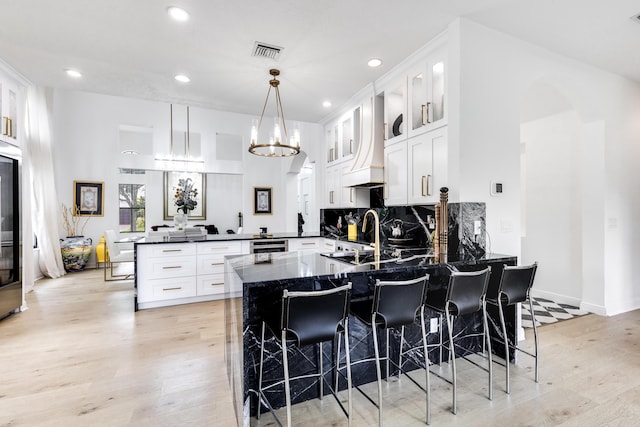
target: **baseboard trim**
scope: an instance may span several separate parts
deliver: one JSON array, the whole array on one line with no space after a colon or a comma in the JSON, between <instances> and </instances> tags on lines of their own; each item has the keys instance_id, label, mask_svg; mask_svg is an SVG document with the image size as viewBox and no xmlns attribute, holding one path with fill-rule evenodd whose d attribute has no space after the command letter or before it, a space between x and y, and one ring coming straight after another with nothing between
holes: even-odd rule
<instances>
[{"instance_id":1,"label":"baseboard trim","mask_svg":"<svg viewBox=\"0 0 640 427\"><path fill-rule=\"evenodd\" d=\"M540 290L536 290L535 288L531 290L531 295L535 298L539 297L540 298L548 299L557 303L568 304L577 307L581 307L581 300L577 298L559 294L552 292Z\"/></svg>"},{"instance_id":2,"label":"baseboard trim","mask_svg":"<svg viewBox=\"0 0 640 427\"><path fill-rule=\"evenodd\" d=\"M592 304L587 302L582 302L579 306L581 310L596 314L603 316L607 316L606 308L604 306Z\"/></svg>"}]
</instances>

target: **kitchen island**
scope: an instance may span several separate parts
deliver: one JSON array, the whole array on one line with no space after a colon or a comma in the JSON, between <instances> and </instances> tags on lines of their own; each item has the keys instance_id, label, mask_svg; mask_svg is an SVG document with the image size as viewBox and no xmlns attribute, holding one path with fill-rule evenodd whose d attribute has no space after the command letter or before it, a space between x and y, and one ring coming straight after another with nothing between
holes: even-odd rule
<instances>
[{"instance_id":1,"label":"kitchen island","mask_svg":"<svg viewBox=\"0 0 640 427\"><path fill-rule=\"evenodd\" d=\"M372 298L375 279L402 280L420 276L428 273L430 277L427 298L439 298L445 289L451 269L468 270L485 268L488 264L492 267L491 286L497 286L503 265L515 265L517 260L512 256L493 254L435 264L429 255L410 255L406 257L376 262L348 263L316 253L289 252L227 257L225 263L225 287L242 289L242 298L228 299L225 304L226 332L226 361L239 425L249 425L249 416L255 416L257 405L257 377L259 362L261 320L264 313L279 309L283 289L298 290L322 290L352 282L352 302ZM349 323L352 361L371 357L373 350L370 330L356 318L352 316ZM269 364L265 366L265 378L282 378L281 358L274 338L270 337L265 344L268 349ZM317 397L318 388L314 386L311 378L307 384L302 381L292 384L292 399L294 403ZM375 370L364 364L352 368L353 385L368 383L375 380ZM476 314L463 317L462 321L456 323L456 335L466 329L477 328L481 323L481 317ZM283 390L276 389L266 395L275 408L284 406ZM514 309L507 317L508 333L513 340L516 335L516 318ZM501 336L497 313L491 313L490 328L493 336ZM478 338L469 338L463 343L474 352L481 351L482 345ZM304 357L290 359L291 375L297 375L296 369L303 366ZM412 342L419 338L419 328L409 328L405 333L405 339ZM331 372L331 346L325 346L325 372ZM304 353L309 360L316 360L316 348L306 348ZM429 343L435 343L440 339L437 333L429 334ZM436 351L430 354L431 362L438 362ZM434 312L428 312L426 317L438 317ZM494 346L494 352L500 354L500 346ZM417 369L420 365L417 358L414 364Z\"/></svg>"}]
</instances>

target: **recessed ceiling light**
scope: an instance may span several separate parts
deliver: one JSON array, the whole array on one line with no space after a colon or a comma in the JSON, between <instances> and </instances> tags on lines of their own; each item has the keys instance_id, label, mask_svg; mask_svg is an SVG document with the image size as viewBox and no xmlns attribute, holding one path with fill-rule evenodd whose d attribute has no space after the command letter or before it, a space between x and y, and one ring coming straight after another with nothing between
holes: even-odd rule
<instances>
[{"instance_id":1,"label":"recessed ceiling light","mask_svg":"<svg viewBox=\"0 0 640 427\"><path fill-rule=\"evenodd\" d=\"M175 80L184 83L188 83L190 82L190 78L189 77L185 75L179 74L174 77Z\"/></svg>"},{"instance_id":2,"label":"recessed ceiling light","mask_svg":"<svg viewBox=\"0 0 640 427\"><path fill-rule=\"evenodd\" d=\"M65 69L65 73L69 76L75 78L81 78L82 76L82 74L78 71L74 69Z\"/></svg>"},{"instance_id":3,"label":"recessed ceiling light","mask_svg":"<svg viewBox=\"0 0 640 427\"><path fill-rule=\"evenodd\" d=\"M330 105L332 105L330 101L325 101L322 103L323 107L327 108L332 106Z\"/></svg>"},{"instance_id":4,"label":"recessed ceiling light","mask_svg":"<svg viewBox=\"0 0 640 427\"><path fill-rule=\"evenodd\" d=\"M368 66L373 68L378 67L381 65L382 65L382 60L378 58L373 58L368 61Z\"/></svg>"},{"instance_id":5,"label":"recessed ceiling light","mask_svg":"<svg viewBox=\"0 0 640 427\"><path fill-rule=\"evenodd\" d=\"M189 18L189 14L183 9L178 7L172 6L167 9L167 13L175 20L183 22L188 20Z\"/></svg>"}]
</instances>

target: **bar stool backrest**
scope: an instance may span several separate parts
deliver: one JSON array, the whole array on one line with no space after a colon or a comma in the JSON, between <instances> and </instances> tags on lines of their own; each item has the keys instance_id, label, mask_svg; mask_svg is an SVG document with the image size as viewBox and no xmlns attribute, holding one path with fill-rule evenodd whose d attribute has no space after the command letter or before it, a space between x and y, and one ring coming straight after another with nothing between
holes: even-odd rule
<instances>
[{"instance_id":1,"label":"bar stool backrest","mask_svg":"<svg viewBox=\"0 0 640 427\"><path fill-rule=\"evenodd\" d=\"M380 322L384 328L396 327L410 324L414 321L418 311L424 305L428 279L430 275L425 276L410 280L404 281L383 281L377 280L374 293L374 300L372 308L372 314L376 314L376 322Z\"/></svg>"},{"instance_id":2,"label":"bar stool backrest","mask_svg":"<svg viewBox=\"0 0 640 427\"><path fill-rule=\"evenodd\" d=\"M482 301L486 294L491 271L491 267L487 267L486 269L475 272L452 272L449 280L447 292L447 299L452 314L461 315L476 312L482 310Z\"/></svg>"},{"instance_id":3,"label":"bar stool backrest","mask_svg":"<svg viewBox=\"0 0 640 427\"><path fill-rule=\"evenodd\" d=\"M282 316L281 323L282 329L286 330L289 338L294 339L299 346L317 343L332 340L337 333L340 326L344 326L344 322L348 315L351 289L351 283L337 288L320 291L292 291L284 290L282 301Z\"/></svg>"},{"instance_id":4,"label":"bar stool backrest","mask_svg":"<svg viewBox=\"0 0 640 427\"><path fill-rule=\"evenodd\" d=\"M526 301L528 297L533 284L537 268L537 262L533 264L525 266L504 266L501 277L498 294L501 299L502 297L502 302L509 305Z\"/></svg>"}]
</instances>

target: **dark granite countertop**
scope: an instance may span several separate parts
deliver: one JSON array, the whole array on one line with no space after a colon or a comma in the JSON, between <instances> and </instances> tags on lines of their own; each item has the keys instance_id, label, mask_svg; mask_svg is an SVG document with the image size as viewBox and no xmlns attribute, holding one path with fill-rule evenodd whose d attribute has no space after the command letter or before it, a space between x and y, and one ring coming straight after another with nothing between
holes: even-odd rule
<instances>
[{"instance_id":1,"label":"dark granite countertop","mask_svg":"<svg viewBox=\"0 0 640 427\"><path fill-rule=\"evenodd\" d=\"M270 233L268 238L260 238L257 233L255 234L210 234L200 235L193 237L188 236L182 239L175 239L177 238L167 239L164 235L148 236L143 238L134 243L139 244L156 244L175 243L198 242L234 241L251 240L282 239L305 238L316 238L323 237L320 233L306 232L302 233L292 232L290 233Z\"/></svg>"},{"instance_id":2,"label":"dark granite countertop","mask_svg":"<svg viewBox=\"0 0 640 427\"><path fill-rule=\"evenodd\" d=\"M283 252L279 253L268 253L232 256L228 258L231 266L244 283L265 282L310 277L344 277L347 273L378 272L392 272L396 270L405 270L409 267L423 266L436 264L431 256L406 254L400 258L384 259L377 263L373 261L372 256L363 255L357 264L341 261L336 258L330 258L314 252ZM496 262L512 260L513 256L498 254L486 254L482 256L471 259L449 260L448 265L457 266L486 262Z\"/></svg>"}]
</instances>

